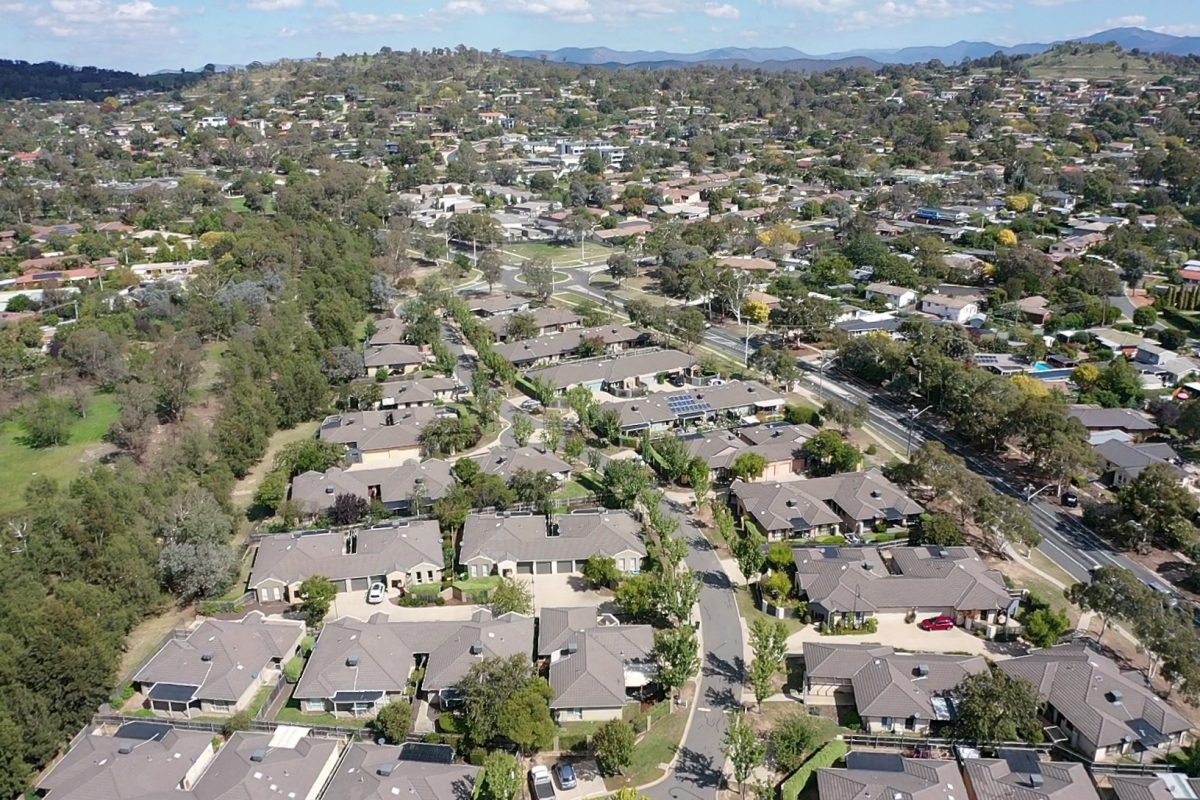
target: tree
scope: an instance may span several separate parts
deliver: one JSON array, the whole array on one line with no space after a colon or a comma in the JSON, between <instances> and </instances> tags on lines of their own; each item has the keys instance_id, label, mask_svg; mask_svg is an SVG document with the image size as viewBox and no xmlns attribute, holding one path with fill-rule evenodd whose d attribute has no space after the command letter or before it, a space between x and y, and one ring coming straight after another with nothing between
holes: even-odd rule
<instances>
[{"instance_id":1,"label":"tree","mask_svg":"<svg viewBox=\"0 0 1200 800\"><path fill-rule=\"evenodd\" d=\"M477 261L477 266L480 271L482 280L488 284L489 295L494 289L494 285L502 278L502 262L498 252L488 248L480 254Z\"/></svg>"},{"instance_id":2,"label":"tree","mask_svg":"<svg viewBox=\"0 0 1200 800\"><path fill-rule=\"evenodd\" d=\"M844 439L835 431L826 429L820 432L807 441L804 448L809 472L815 476L824 476L855 470L862 459L862 453L852 444Z\"/></svg>"},{"instance_id":3,"label":"tree","mask_svg":"<svg viewBox=\"0 0 1200 800\"><path fill-rule=\"evenodd\" d=\"M731 551L743 576L748 580L752 580L761 573L766 557L763 549L766 545L766 538L755 528L748 529L740 536L734 536L731 543Z\"/></svg>"},{"instance_id":4,"label":"tree","mask_svg":"<svg viewBox=\"0 0 1200 800\"><path fill-rule=\"evenodd\" d=\"M773 693L775 677L783 671L787 652L787 628L782 621L776 620L770 622L757 617L751 624L750 635L753 658L750 668L750 681L760 710L763 701Z\"/></svg>"},{"instance_id":5,"label":"tree","mask_svg":"<svg viewBox=\"0 0 1200 800\"><path fill-rule=\"evenodd\" d=\"M1135 619L1151 613L1145 602L1145 586L1131 571L1115 567L1099 567L1092 572L1090 581L1077 583L1066 590L1066 598L1085 611L1092 611L1100 615L1103 624L1097 641L1101 641L1112 619Z\"/></svg>"},{"instance_id":6,"label":"tree","mask_svg":"<svg viewBox=\"0 0 1200 800\"><path fill-rule=\"evenodd\" d=\"M608 274L619 286L625 278L636 276L637 272L636 264L631 257L624 253L618 252L610 255L607 260L606 265Z\"/></svg>"},{"instance_id":7,"label":"tree","mask_svg":"<svg viewBox=\"0 0 1200 800\"><path fill-rule=\"evenodd\" d=\"M411 728L413 715L413 706L404 699L396 699L381 708L371 723L372 734L377 738L382 738L393 744L399 744L405 741Z\"/></svg>"},{"instance_id":8,"label":"tree","mask_svg":"<svg viewBox=\"0 0 1200 800\"><path fill-rule=\"evenodd\" d=\"M978 499L973 513L975 522L980 526L989 547L997 553L1001 553L1005 544L1023 545L1028 551L1040 543L1041 537L1031 519L1028 506L1010 495L986 494Z\"/></svg>"},{"instance_id":9,"label":"tree","mask_svg":"<svg viewBox=\"0 0 1200 800\"><path fill-rule=\"evenodd\" d=\"M602 491L605 504L612 508L625 509L632 509L643 492L652 485L652 476L648 469L639 461L632 459L622 459L618 460L610 460L604 469Z\"/></svg>"},{"instance_id":10,"label":"tree","mask_svg":"<svg viewBox=\"0 0 1200 800\"><path fill-rule=\"evenodd\" d=\"M760 300L756 300L752 299L747 301L744 306L742 311L742 315L754 324L761 325L766 324L769 318L770 308L766 303Z\"/></svg>"},{"instance_id":11,"label":"tree","mask_svg":"<svg viewBox=\"0 0 1200 800\"><path fill-rule=\"evenodd\" d=\"M136 380L125 383L117 390L117 401L120 407L120 413L117 419L111 424L107 433L107 440L128 453L137 461L141 461L149 446L157 424L156 413L157 402L153 388L146 384Z\"/></svg>"},{"instance_id":12,"label":"tree","mask_svg":"<svg viewBox=\"0 0 1200 800\"><path fill-rule=\"evenodd\" d=\"M964 537L962 529L954 518L946 514L936 513L925 513L920 516L917 525L910 530L908 540L909 546L933 545L944 547L964 545Z\"/></svg>"},{"instance_id":13,"label":"tree","mask_svg":"<svg viewBox=\"0 0 1200 800\"><path fill-rule=\"evenodd\" d=\"M24 408L19 417L19 422L24 434L24 442L30 447L41 449L65 444L69 438L74 416L67 402L47 395L42 394Z\"/></svg>"},{"instance_id":14,"label":"tree","mask_svg":"<svg viewBox=\"0 0 1200 800\"><path fill-rule=\"evenodd\" d=\"M490 596L492 613L496 616L512 612L523 614L530 614L533 609L533 600L532 589L527 582L508 577L502 577Z\"/></svg>"},{"instance_id":15,"label":"tree","mask_svg":"<svg viewBox=\"0 0 1200 800\"><path fill-rule=\"evenodd\" d=\"M610 556L594 555L587 559L581 571L584 578L594 586L600 588L611 588L619 582L621 574L617 567L615 560Z\"/></svg>"},{"instance_id":16,"label":"tree","mask_svg":"<svg viewBox=\"0 0 1200 800\"><path fill-rule=\"evenodd\" d=\"M754 768L763 762L766 751L765 745L750 724L746 721L744 712L730 716L722 747L722 751L733 765L734 776L739 785L739 791L744 795L745 782Z\"/></svg>"},{"instance_id":17,"label":"tree","mask_svg":"<svg viewBox=\"0 0 1200 800\"><path fill-rule=\"evenodd\" d=\"M528 414L522 413L517 413L513 418L512 432L514 440L518 447L524 447L528 445L531 436L534 430L534 425L532 420Z\"/></svg>"},{"instance_id":18,"label":"tree","mask_svg":"<svg viewBox=\"0 0 1200 800\"><path fill-rule=\"evenodd\" d=\"M1181 483L1173 466L1159 461L1151 464L1117 492L1117 506L1123 519L1116 531L1128 545L1142 549L1152 546L1174 549L1192 544L1197 538L1195 528L1191 520L1195 518L1198 508L1197 500Z\"/></svg>"},{"instance_id":19,"label":"tree","mask_svg":"<svg viewBox=\"0 0 1200 800\"><path fill-rule=\"evenodd\" d=\"M659 669L657 680L664 690L670 693L679 691L684 684L696 674L699 668L698 642L693 628L689 625L680 626L655 632L654 657Z\"/></svg>"},{"instance_id":20,"label":"tree","mask_svg":"<svg viewBox=\"0 0 1200 800\"><path fill-rule=\"evenodd\" d=\"M300 611L305 615L309 625L314 627L321 623L328 612L336 595L336 589L332 581L322 576L313 576L306 579L299 587L298 595L301 599Z\"/></svg>"},{"instance_id":21,"label":"tree","mask_svg":"<svg viewBox=\"0 0 1200 800\"><path fill-rule=\"evenodd\" d=\"M507 657L489 656L472 664L457 686L463 697L463 720L468 740L473 744L483 745L492 742L500 732L500 720L505 702L533 685L546 682L537 676L536 668L526 655L517 654Z\"/></svg>"},{"instance_id":22,"label":"tree","mask_svg":"<svg viewBox=\"0 0 1200 800\"><path fill-rule=\"evenodd\" d=\"M473 787L473 800L515 800L521 790L523 770L515 756L503 750L494 750L487 757Z\"/></svg>"},{"instance_id":23,"label":"tree","mask_svg":"<svg viewBox=\"0 0 1200 800\"><path fill-rule=\"evenodd\" d=\"M698 456L690 460L687 471L687 480L693 491L697 508L707 497L712 485L711 471L706 461Z\"/></svg>"},{"instance_id":24,"label":"tree","mask_svg":"<svg viewBox=\"0 0 1200 800\"><path fill-rule=\"evenodd\" d=\"M509 339L520 340L535 338L538 334L539 328L535 317L529 312L522 311L509 315L505 328L505 334Z\"/></svg>"},{"instance_id":25,"label":"tree","mask_svg":"<svg viewBox=\"0 0 1200 800\"><path fill-rule=\"evenodd\" d=\"M554 280L554 273L553 268L549 260L542 258L531 258L522 265L520 271L520 278L539 300L544 302L549 300L553 292Z\"/></svg>"},{"instance_id":26,"label":"tree","mask_svg":"<svg viewBox=\"0 0 1200 800\"><path fill-rule=\"evenodd\" d=\"M822 416L836 423L839 427L843 436L848 436L851 428L859 428L866 424L869 418L869 408L865 401L853 404L843 402L835 399L830 399L821 411Z\"/></svg>"},{"instance_id":27,"label":"tree","mask_svg":"<svg viewBox=\"0 0 1200 800\"><path fill-rule=\"evenodd\" d=\"M657 589L658 579L655 574L641 573L622 579L615 592L615 601L625 617L635 623L653 623L659 620Z\"/></svg>"},{"instance_id":28,"label":"tree","mask_svg":"<svg viewBox=\"0 0 1200 800\"><path fill-rule=\"evenodd\" d=\"M526 754L548 749L553 742L557 727L552 717L548 702L554 697L554 692L545 680L539 678L506 699L501 707L497 727L497 732Z\"/></svg>"},{"instance_id":29,"label":"tree","mask_svg":"<svg viewBox=\"0 0 1200 800\"><path fill-rule=\"evenodd\" d=\"M181 420L189 400L191 391L199 375L204 352L197 337L178 335L158 345L152 354L149 365L149 373L158 395L160 415L167 420Z\"/></svg>"},{"instance_id":30,"label":"tree","mask_svg":"<svg viewBox=\"0 0 1200 800\"><path fill-rule=\"evenodd\" d=\"M684 346L685 350L690 353L694 347L703 340L707 324L703 312L694 307L688 307L677 313L671 317L671 323L670 332L677 337Z\"/></svg>"},{"instance_id":31,"label":"tree","mask_svg":"<svg viewBox=\"0 0 1200 800\"><path fill-rule=\"evenodd\" d=\"M552 475L545 471L536 471L520 468L511 475L509 481L509 488L515 496L518 502L530 504L540 513L549 513L552 509L551 500L554 493L559 487L558 480Z\"/></svg>"},{"instance_id":32,"label":"tree","mask_svg":"<svg viewBox=\"0 0 1200 800\"><path fill-rule=\"evenodd\" d=\"M651 458L663 479L672 483L680 483L684 478L692 462L692 456L686 444L676 436L667 436L650 442Z\"/></svg>"},{"instance_id":33,"label":"tree","mask_svg":"<svg viewBox=\"0 0 1200 800\"><path fill-rule=\"evenodd\" d=\"M337 495L330 511L330 517L334 525L352 525L361 521L369 513L369 504L366 499L357 495L348 493L342 493Z\"/></svg>"},{"instance_id":34,"label":"tree","mask_svg":"<svg viewBox=\"0 0 1200 800\"><path fill-rule=\"evenodd\" d=\"M994 745L1005 742L1020 741L1034 743L1041 740L1041 727L1038 716L1039 702L1036 687L1025 678L1012 676L993 666L988 671L968 676L956 687L955 694L958 717L953 727L953 738L979 746Z\"/></svg>"},{"instance_id":35,"label":"tree","mask_svg":"<svg viewBox=\"0 0 1200 800\"><path fill-rule=\"evenodd\" d=\"M693 610L699 598L700 578L692 572L677 572L673 571L661 575L656 585L659 612L674 623L681 625L688 623L691 618Z\"/></svg>"},{"instance_id":36,"label":"tree","mask_svg":"<svg viewBox=\"0 0 1200 800\"><path fill-rule=\"evenodd\" d=\"M164 585L184 602L218 595L227 590L235 577L238 564L237 557L228 545L210 541L182 541L166 543L160 553L158 566Z\"/></svg>"},{"instance_id":37,"label":"tree","mask_svg":"<svg viewBox=\"0 0 1200 800\"><path fill-rule=\"evenodd\" d=\"M1063 635L1072 628L1070 621L1065 613L1047 608L1038 608L1024 617L1024 636L1036 647L1047 648L1057 644Z\"/></svg>"},{"instance_id":38,"label":"tree","mask_svg":"<svg viewBox=\"0 0 1200 800\"><path fill-rule=\"evenodd\" d=\"M460 417L434 419L424 427L421 437L427 451L432 455L450 455L467 450L475 445L483 434L478 424Z\"/></svg>"},{"instance_id":39,"label":"tree","mask_svg":"<svg viewBox=\"0 0 1200 800\"><path fill-rule=\"evenodd\" d=\"M800 370L796 363L796 358L785 349L777 349L769 345L764 345L755 352L750 358L750 365L765 372L781 382L789 386L800 379Z\"/></svg>"},{"instance_id":40,"label":"tree","mask_svg":"<svg viewBox=\"0 0 1200 800\"><path fill-rule=\"evenodd\" d=\"M592 746L600 772L604 775L608 776L621 774L632 762L636 741L635 733L631 724L621 719L613 719L605 722L597 729L592 738Z\"/></svg>"},{"instance_id":41,"label":"tree","mask_svg":"<svg viewBox=\"0 0 1200 800\"><path fill-rule=\"evenodd\" d=\"M760 453L749 451L737 456L729 469L729 473L732 478L749 482L761 478L767 466L766 458Z\"/></svg>"},{"instance_id":42,"label":"tree","mask_svg":"<svg viewBox=\"0 0 1200 800\"><path fill-rule=\"evenodd\" d=\"M565 434L565 428L561 413L554 409L547 409L544 416L543 431L543 442L548 452L557 453L563 442Z\"/></svg>"},{"instance_id":43,"label":"tree","mask_svg":"<svg viewBox=\"0 0 1200 800\"><path fill-rule=\"evenodd\" d=\"M774 725L769 736L770 756L777 770L785 774L793 773L806 759L809 751L820 742L820 735L810 716L800 713L792 713L783 717Z\"/></svg>"}]
</instances>

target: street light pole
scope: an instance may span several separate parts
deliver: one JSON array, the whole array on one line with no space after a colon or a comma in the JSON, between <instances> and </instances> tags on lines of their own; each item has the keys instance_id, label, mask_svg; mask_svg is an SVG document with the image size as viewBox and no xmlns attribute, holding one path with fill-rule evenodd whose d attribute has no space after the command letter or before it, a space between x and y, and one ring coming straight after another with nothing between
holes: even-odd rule
<instances>
[{"instance_id":1,"label":"street light pole","mask_svg":"<svg viewBox=\"0 0 1200 800\"><path fill-rule=\"evenodd\" d=\"M931 409L934 405L928 405L923 409L909 416L908 420L906 446L906 458L911 458L911 445L913 428L916 421L920 416Z\"/></svg>"}]
</instances>

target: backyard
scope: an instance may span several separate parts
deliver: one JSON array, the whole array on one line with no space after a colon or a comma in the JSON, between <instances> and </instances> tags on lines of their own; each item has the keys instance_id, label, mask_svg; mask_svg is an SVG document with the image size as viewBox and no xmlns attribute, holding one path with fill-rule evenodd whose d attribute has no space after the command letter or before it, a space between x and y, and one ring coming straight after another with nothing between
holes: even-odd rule
<instances>
[{"instance_id":1,"label":"backyard","mask_svg":"<svg viewBox=\"0 0 1200 800\"><path fill-rule=\"evenodd\" d=\"M97 461L113 448L102 441L109 427L119 414L119 408L111 395L97 393L88 402L86 415L72 423L67 444L43 448L34 448L24 444L24 434L17 421L9 420L0 425L0 481L6 489L0 499L0 513L16 511L23 507L25 490L34 477L44 476L63 484L74 478L86 464Z\"/></svg>"}]
</instances>

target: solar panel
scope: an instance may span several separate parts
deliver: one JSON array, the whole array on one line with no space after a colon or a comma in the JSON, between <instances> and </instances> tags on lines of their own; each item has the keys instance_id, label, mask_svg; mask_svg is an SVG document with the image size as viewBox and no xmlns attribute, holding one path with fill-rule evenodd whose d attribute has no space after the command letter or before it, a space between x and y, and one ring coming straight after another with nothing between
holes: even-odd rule
<instances>
[{"instance_id":1,"label":"solar panel","mask_svg":"<svg viewBox=\"0 0 1200 800\"><path fill-rule=\"evenodd\" d=\"M385 694L381 691L340 691L335 693L333 700L336 703L343 702L371 702L379 700Z\"/></svg>"},{"instance_id":2,"label":"solar panel","mask_svg":"<svg viewBox=\"0 0 1200 800\"><path fill-rule=\"evenodd\" d=\"M148 694L149 699L173 702L188 702L193 698L199 687L195 686L164 683L156 683Z\"/></svg>"},{"instance_id":3,"label":"solar panel","mask_svg":"<svg viewBox=\"0 0 1200 800\"><path fill-rule=\"evenodd\" d=\"M162 738L173 729L170 725L162 723L146 722L129 722L121 725L114 735L120 738L143 740L158 740Z\"/></svg>"},{"instance_id":4,"label":"solar panel","mask_svg":"<svg viewBox=\"0 0 1200 800\"><path fill-rule=\"evenodd\" d=\"M438 764L449 764L453 762L455 751L451 745L410 742L406 742L401 747L399 760Z\"/></svg>"}]
</instances>

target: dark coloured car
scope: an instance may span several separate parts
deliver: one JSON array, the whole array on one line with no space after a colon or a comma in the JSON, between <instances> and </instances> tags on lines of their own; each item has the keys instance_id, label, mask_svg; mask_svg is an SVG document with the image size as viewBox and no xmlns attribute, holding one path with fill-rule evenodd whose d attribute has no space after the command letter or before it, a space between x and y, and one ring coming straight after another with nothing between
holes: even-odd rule
<instances>
[{"instance_id":1,"label":"dark coloured car","mask_svg":"<svg viewBox=\"0 0 1200 800\"><path fill-rule=\"evenodd\" d=\"M560 787L565 790L574 789L577 785L577 778L572 764L568 762L560 762L555 766L555 770Z\"/></svg>"},{"instance_id":2,"label":"dark coloured car","mask_svg":"<svg viewBox=\"0 0 1200 800\"><path fill-rule=\"evenodd\" d=\"M1073 491L1067 491L1062 496L1062 504L1064 507L1073 508L1077 507L1079 503L1078 495Z\"/></svg>"}]
</instances>

